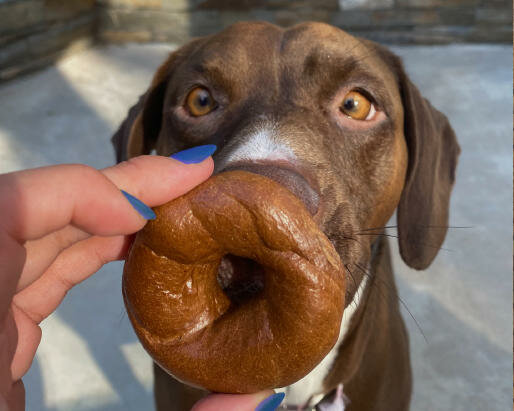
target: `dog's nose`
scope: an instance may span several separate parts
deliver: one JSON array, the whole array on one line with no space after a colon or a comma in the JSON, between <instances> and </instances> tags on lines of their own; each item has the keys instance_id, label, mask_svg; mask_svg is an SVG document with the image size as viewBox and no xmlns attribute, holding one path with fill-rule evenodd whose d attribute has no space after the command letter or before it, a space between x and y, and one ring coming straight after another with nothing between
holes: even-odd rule
<instances>
[{"instance_id":1,"label":"dog's nose","mask_svg":"<svg viewBox=\"0 0 514 411\"><path fill-rule=\"evenodd\" d=\"M295 170L294 166L287 166L280 164L274 164L273 162L265 163L247 163L241 162L226 167L218 172L233 170L241 170L262 175L275 181L284 186L303 202L310 214L314 216L318 210L320 199L320 195L300 172Z\"/></svg>"}]
</instances>

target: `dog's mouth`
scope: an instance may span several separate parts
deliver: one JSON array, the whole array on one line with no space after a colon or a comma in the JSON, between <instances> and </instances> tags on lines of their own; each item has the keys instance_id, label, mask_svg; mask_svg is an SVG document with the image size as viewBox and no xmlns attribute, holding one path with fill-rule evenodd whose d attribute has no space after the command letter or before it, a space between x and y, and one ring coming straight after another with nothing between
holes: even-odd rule
<instances>
[{"instance_id":1,"label":"dog's mouth","mask_svg":"<svg viewBox=\"0 0 514 411\"><path fill-rule=\"evenodd\" d=\"M260 294L264 287L264 267L252 260L232 255L225 255L221 261L218 271L217 279L219 284L234 305L242 304ZM320 206L320 195L307 180L305 176L288 163L281 164L266 162L260 163L235 163L219 171L222 172L236 170L241 170L261 175L271 179L285 187L301 200L312 216L316 215Z\"/></svg>"}]
</instances>

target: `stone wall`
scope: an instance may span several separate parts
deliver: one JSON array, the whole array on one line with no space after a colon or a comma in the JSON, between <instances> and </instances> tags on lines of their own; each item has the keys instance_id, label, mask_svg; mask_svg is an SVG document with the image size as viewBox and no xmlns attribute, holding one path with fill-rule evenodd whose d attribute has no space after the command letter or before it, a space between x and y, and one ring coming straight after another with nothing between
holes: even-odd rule
<instances>
[{"instance_id":1,"label":"stone wall","mask_svg":"<svg viewBox=\"0 0 514 411\"><path fill-rule=\"evenodd\" d=\"M194 37L215 32L237 21L246 20L265 20L284 26L289 26L302 21L314 20L327 22L345 29L355 34L385 43L421 43L426 44L460 42L512 42L512 0L507 0L0 0L0 81L11 78L18 74L49 64L62 55L87 46L98 40L105 42L137 42L160 41L181 44Z\"/></svg>"},{"instance_id":2,"label":"stone wall","mask_svg":"<svg viewBox=\"0 0 514 411\"><path fill-rule=\"evenodd\" d=\"M458 42L512 42L512 0L298 0L294 1L286 0L99 0L100 38L106 41L167 41L182 43L193 37L215 32L234 22L244 20L263 20L286 26L302 21L315 20L327 22L359 35L385 43L409 43L426 44Z\"/></svg>"},{"instance_id":3,"label":"stone wall","mask_svg":"<svg viewBox=\"0 0 514 411\"><path fill-rule=\"evenodd\" d=\"M0 0L0 81L8 79L20 74L46 65L51 63L64 54L69 53L87 46L92 43L98 9L95 0L75 0L71 1L59 0Z\"/></svg>"}]
</instances>

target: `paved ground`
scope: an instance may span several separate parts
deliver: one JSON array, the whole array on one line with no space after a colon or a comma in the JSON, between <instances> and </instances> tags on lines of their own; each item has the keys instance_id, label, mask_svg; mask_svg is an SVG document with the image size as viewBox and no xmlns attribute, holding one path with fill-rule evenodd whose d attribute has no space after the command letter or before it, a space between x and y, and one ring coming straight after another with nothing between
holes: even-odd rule
<instances>
[{"instance_id":1,"label":"paved ground","mask_svg":"<svg viewBox=\"0 0 514 411\"><path fill-rule=\"evenodd\" d=\"M409 72L426 97L450 118L458 136L462 149L451 213L451 225L474 227L450 230L445 247L429 270L421 272L410 271L397 256L394 261L402 297L427 337L426 343L409 314L404 315L410 331L415 384L412 410L506 410L512 407L512 52L511 46L453 45L433 47L394 47L395 51L404 57ZM152 73L170 48L163 45L130 46L93 49L65 60L54 67L0 86L0 172L63 162L82 162L98 167L108 166L114 161L109 138L138 94L144 90ZM114 263L105 267L96 275L71 291L57 312L43 323L43 340L36 359L26 378L28 410L146 410L152 408L150 360L140 347L124 313L120 290L121 263Z\"/></svg>"}]
</instances>

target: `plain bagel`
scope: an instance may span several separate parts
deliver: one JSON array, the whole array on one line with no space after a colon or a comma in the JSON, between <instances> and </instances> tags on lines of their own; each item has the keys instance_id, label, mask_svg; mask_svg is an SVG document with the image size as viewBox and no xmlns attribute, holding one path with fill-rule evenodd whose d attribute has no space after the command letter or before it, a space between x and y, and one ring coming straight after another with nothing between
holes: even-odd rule
<instances>
[{"instance_id":1,"label":"plain bagel","mask_svg":"<svg viewBox=\"0 0 514 411\"><path fill-rule=\"evenodd\" d=\"M286 386L302 378L320 362L337 341L344 305L345 285L343 267L337 253L330 242L315 224L302 202L283 186L263 176L242 171L231 171L214 176L187 194L155 209L157 219L149 222L136 237L125 265L123 277L123 295L129 317L143 346L161 367L181 381L216 392L245 393ZM261 283L259 291L245 300L231 299L226 292L232 282Z\"/></svg>"}]
</instances>

